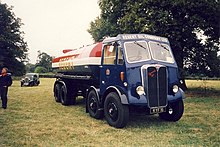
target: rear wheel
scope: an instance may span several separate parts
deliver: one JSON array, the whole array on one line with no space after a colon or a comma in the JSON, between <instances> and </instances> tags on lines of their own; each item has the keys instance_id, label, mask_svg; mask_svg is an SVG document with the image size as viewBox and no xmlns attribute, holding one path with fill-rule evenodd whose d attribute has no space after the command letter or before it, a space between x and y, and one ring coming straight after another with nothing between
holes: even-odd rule
<instances>
[{"instance_id":1,"label":"rear wheel","mask_svg":"<svg viewBox=\"0 0 220 147\"><path fill-rule=\"evenodd\" d=\"M168 121L178 121L182 116L184 111L184 107L183 100L182 100L175 102L168 105L167 110L166 112L162 113L159 114L160 118Z\"/></svg>"},{"instance_id":2,"label":"rear wheel","mask_svg":"<svg viewBox=\"0 0 220 147\"><path fill-rule=\"evenodd\" d=\"M62 85L60 91L60 98L62 105L68 106L66 105L71 105L75 104L76 99L77 98L73 97L72 93L68 92L66 86L64 85Z\"/></svg>"},{"instance_id":3,"label":"rear wheel","mask_svg":"<svg viewBox=\"0 0 220 147\"><path fill-rule=\"evenodd\" d=\"M121 128L125 127L129 119L129 109L127 105L123 105L120 100L119 96L115 93L113 92L108 94L104 103L104 111L105 117L109 125L117 128Z\"/></svg>"},{"instance_id":4,"label":"rear wheel","mask_svg":"<svg viewBox=\"0 0 220 147\"><path fill-rule=\"evenodd\" d=\"M98 119L104 118L103 117L103 110L100 110L100 106L99 104L97 95L95 91L93 90L89 92L87 99L87 108L89 113L91 117Z\"/></svg>"},{"instance_id":5,"label":"rear wheel","mask_svg":"<svg viewBox=\"0 0 220 147\"><path fill-rule=\"evenodd\" d=\"M54 97L56 102L61 102L60 94L61 90L61 84L56 83L54 89Z\"/></svg>"}]
</instances>

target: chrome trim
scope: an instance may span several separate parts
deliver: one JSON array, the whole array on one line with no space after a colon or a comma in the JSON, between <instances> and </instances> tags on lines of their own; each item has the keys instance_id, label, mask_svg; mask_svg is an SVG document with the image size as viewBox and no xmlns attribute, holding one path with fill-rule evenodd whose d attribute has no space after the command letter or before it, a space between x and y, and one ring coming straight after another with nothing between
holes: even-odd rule
<instances>
[{"instance_id":1,"label":"chrome trim","mask_svg":"<svg viewBox=\"0 0 220 147\"><path fill-rule=\"evenodd\" d=\"M157 72L157 76L158 78L158 72L161 67L165 67L166 69L166 78L168 79L168 72L166 66L165 66L158 64L155 64L151 65L143 65L141 68L141 76L142 84L143 88L145 86L143 73L145 69L146 70L146 72L149 67L153 67L156 68ZM147 99L148 107L151 108L155 108L166 107L168 104L168 100L166 97L166 105L164 106L160 106L159 103L159 86L157 86L157 95L158 103L158 107L150 107L149 102L149 97L148 86L147 88L147 92L146 90L145 95ZM148 80L148 74L146 77L146 82L147 80L146 86L147 86L149 85ZM168 80L167 82L167 87L166 91L167 89L166 93L168 94ZM159 79L157 78L157 85L159 85Z\"/></svg>"}]
</instances>

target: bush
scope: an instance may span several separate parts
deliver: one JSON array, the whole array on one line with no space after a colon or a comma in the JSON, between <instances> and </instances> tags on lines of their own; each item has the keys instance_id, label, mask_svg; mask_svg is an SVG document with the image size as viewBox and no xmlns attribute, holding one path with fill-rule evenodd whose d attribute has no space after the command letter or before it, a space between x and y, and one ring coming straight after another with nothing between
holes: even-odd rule
<instances>
[{"instance_id":1,"label":"bush","mask_svg":"<svg viewBox=\"0 0 220 147\"><path fill-rule=\"evenodd\" d=\"M37 73L47 73L47 69L43 67L39 66L36 67L34 72Z\"/></svg>"}]
</instances>

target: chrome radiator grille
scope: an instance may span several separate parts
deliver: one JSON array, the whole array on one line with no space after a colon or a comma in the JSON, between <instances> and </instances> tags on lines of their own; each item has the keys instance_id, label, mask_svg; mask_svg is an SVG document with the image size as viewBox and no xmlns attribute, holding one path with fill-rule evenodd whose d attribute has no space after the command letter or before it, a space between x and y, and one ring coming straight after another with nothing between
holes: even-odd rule
<instances>
[{"instance_id":1,"label":"chrome radiator grille","mask_svg":"<svg viewBox=\"0 0 220 147\"><path fill-rule=\"evenodd\" d=\"M144 81L144 87L148 103L149 108L152 108L163 107L167 106L167 72L166 67L162 66L155 66L157 67L151 66L145 67L147 68L142 69Z\"/></svg>"}]
</instances>

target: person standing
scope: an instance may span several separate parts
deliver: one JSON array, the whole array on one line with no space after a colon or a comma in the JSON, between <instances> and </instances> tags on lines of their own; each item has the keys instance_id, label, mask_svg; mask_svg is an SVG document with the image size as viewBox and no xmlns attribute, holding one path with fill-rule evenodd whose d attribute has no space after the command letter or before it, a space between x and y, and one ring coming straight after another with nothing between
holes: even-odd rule
<instances>
[{"instance_id":1,"label":"person standing","mask_svg":"<svg viewBox=\"0 0 220 147\"><path fill-rule=\"evenodd\" d=\"M2 102L2 108L5 109L7 108L7 99L8 101L7 95L8 91L8 87L12 85L12 81L11 74L8 74L8 69L4 67L1 72L0 79L0 95Z\"/></svg>"}]
</instances>

